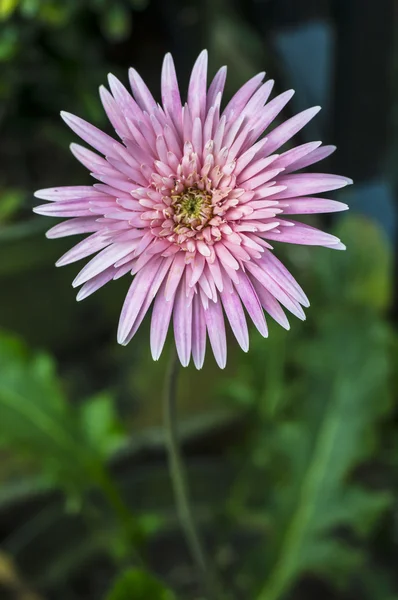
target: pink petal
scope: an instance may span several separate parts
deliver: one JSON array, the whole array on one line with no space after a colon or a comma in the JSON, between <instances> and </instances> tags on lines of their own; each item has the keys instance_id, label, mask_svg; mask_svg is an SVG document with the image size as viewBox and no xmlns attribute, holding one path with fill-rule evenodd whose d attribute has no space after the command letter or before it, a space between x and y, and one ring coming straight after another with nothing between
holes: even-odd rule
<instances>
[{"instance_id":1,"label":"pink petal","mask_svg":"<svg viewBox=\"0 0 398 600\"><path fill-rule=\"evenodd\" d=\"M105 248L111 244L111 240L103 235L102 231L99 231L81 241L66 253L56 262L56 266L63 266L77 261L87 257Z\"/></svg>"},{"instance_id":2,"label":"pink petal","mask_svg":"<svg viewBox=\"0 0 398 600\"><path fill-rule=\"evenodd\" d=\"M185 292L185 286L184 282L181 282L175 298L173 316L174 330L174 334L177 351L181 364L185 367L189 365L191 351L192 339L192 302L189 302Z\"/></svg>"},{"instance_id":3,"label":"pink petal","mask_svg":"<svg viewBox=\"0 0 398 600\"><path fill-rule=\"evenodd\" d=\"M344 203L332 200L314 197L305 197L301 198L290 198L285 201L278 202L278 206L283 209L283 214L315 214L335 212L348 210L348 205Z\"/></svg>"},{"instance_id":4,"label":"pink petal","mask_svg":"<svg viewBox=\"0 0 398 600\"><path fill-rule=\"evenodd\" d=\"M173 120L179 131L181 128L182 107L180 93L173 59L170 53L167 53L163 62L161 78L161 89L162 101L165 111Z\"/></svg>"},{"instance_id":5,"label":"pink petal","mask_svg":"<svg viewBox=\"0 0 398 600\"><path fill-rule=\"evenodd\" d=\"M172 258L171 257L163 259L148 291L147 295L135 320L133 326L123 344L123 345L127 345L131 340L137 331L147 313L149 308L157 294L161 285L162 285L172 262Z\"/></svg>"},{"instance_id":6,"label":"pink petal","mask_svg":"<svg viewBox=\"0 0 398 600\"><path fill-rule=\"evenodd\" d=\"M265 106L263 110L259 114L253 125L253 133L248 139L248 143L252 143L263 133L279 114L294 95L294 90L288 90L275 98ZM270 155L273 151L272 149L268 151L268 135L267 138L267 142L261 154L263 157L266 153Z\"/></svg>"},{"instance_id":7,"label":"pink petal","mask_svg":"<svg viewBox=\"0 0 398 600\"><path fill-rule=\"evenodd\" d=\"M129 78L131 87L135 98L137 103L141 109L146 111L150 114L157 111L157 106L155 101L153 97L145 83L141 77L138 73L134 68L129 68Z\"/></svg>"},{"instance_id":8,"label":"pink petal","mask_svg":"<svg viewBox=\"0 0 398 600\"><path fill-rule=\"evenodd\" d=\"M126 296L122 309L119 321L117 339L119 344L124 344L131 330L144 302L161 263L161 258L153 258L145 267L140 270L134 278Z\"/></svg>"},{"instance_id":9,"label":"pink petal","mask_svg":"<svg viewBox=\"0 0 398 600\"><path fill-rule=\"evenodd\" d=\"M239 283L234 286L241 299L243 304L256 327L263 337L268 337L268 330L263 311L255 290L247 274L242 274L239 278Z\"/></svg>"},{"instance_id":10,"label":"pink petal","mask_svg":"<svg viewBox=\"0 0 398 600\"><path fill-rule=\"evenodd\" d=\"M92 197L98 197L102 195L92 186L62 186L60 187L37 190L33 195L37 198L54 202L64 200L74 200ZM105 198L105 195L101 196Z\"/></svg>"},{"instance_id":11,"label":"pink petal","mask_svg":"<svg viewBox=\"0 0 398 600\"><path fill-rule=\"evenodd\" d=\"M165 294L165 281L161 287L156 297L153 309L152 316L150 334L150 343L153 360L157 361L161 354L165 342L174 304L174 297L170 301L166 301Z\"/></svg>"},{"instance_id":12,"label":"pink petal","mask_svg":"<svg viewBox=\"0 0 398 600\"><path fill-rule=\"evenodd\" d=\"M274 201L287 198L304 196L310 194L316 194L338 189L345 187L352 184L352 180L348 178L336 175L317 173L304 173L300 174L284 175L278 177L278 185L282 185L286 186L286 190L279 192L273 196Z\"/></svg>"},{"instance_id":13,"label":"pink petal","mask_svg":"<svg viewBox=\"0 0 398 600\"><path fill-rule=\"evenodd\" d=\"M46 237L50 239L65 237L78 234L95 232L101 229L101 225L97 222L95 217L82 217L80 218L73 218L58 224L47 231Z\"/></svg>"},{"instance_id":14,"label":"pink petal","mask_svg":"<svg viewBox=\"0 0 398 600\"><path fill-rule=\"evenodd\" d=\"M241 302L238 295L230 285L229 289L223 291L221 295L222 302L232 330L239 344L244 351L247 352L249 348L249 338L247 324Z\"/></svg>"},{"instance_id":15,"label":"pink petal","mask_svg":"<svg viewBox=\"0 0 398 600\"><path fill-rule=\"evenodd\" d=\"M185 260L185 253L181 251L176 254L172 265L170 269L168 278L166 284L165 293L165 297L166 301L170 301L174 296L182 276L186 267Z\"/></svg>"},{"instance_id":16,"label":"pink petal","mask_svg":"<svg viewBox=\"0 0 398 600\"><path fill-rule=\"evenodd\" d=\"M268 139L266 148L267 154L273 153L286 142L290 139L308 123L321 109L321 107L318 106L308 109L289 119L279 126L275 128L272 132L267 135Z\"/></svg>"},{"instance_id":17,"label":"pink petal","mask_svg":"<svg viewBox=\"0 0 398 600\"><path fill-rule=\"evenodd\" d=\"M224 318L220 301L219 298L217 302L210 301L207 309L204 310L204 314L210 343L218 366L222 369L226 367L227 349Z\"/></svg>"},{"instance_id":18,"label":"pink petal","mask_svg":"<svg viewBox=\"0 0 398 600\"><path fill-rule=\"evenodd\" d=\"M104 155L108 155L117 158L117 152L115 149L116 140L115 140L94 126L82 119L68 112L62 111L61 116L65 122L78 136Z\"/></svg>"},{"instance_id":19,"label":"pink petal","mask_svg":"<svg viewBox=\"0 0 398 600\"><path fill-rule=\"evenodd\" d=\"M220 92L222 95L224 88L226 79L227 71L227 67L224 66L219 69L209 87L207 95L207 103L206 110L208 111L214 104L217 96Z\"/></svg>"},{"instance_id":20,"label":"pink petal","mask_svg":"<svg viewBox=\"0 0 398 600\"><path fill-rule=\"evenodd\" d=\"M114 267L110 267L84 284L79 291L76 297L77 301L81 301L85 299L102 287L107 283L112 280L115 274L116 270Z\"/></svg>"},{"instance_id":21,"label":"pink petal","mask_svg":"<svg viewBox=\"0 0 398 600\"><path fill-rule=\"evenodd\" d=\"M125 137L129 137L129 130L127 126L125 118L118 105L111 94L104 86L100 86L100 96L102 104L110 122L113 126L115 130L121 138Z\"/></svg>"},{"instance_id":22,"label":"pink petal","mask_svg":"<svg viewBox=\"0 0 398 600\"><path fill-rule=\"evenodd\" d=\"M131 250L131 246L130 243L114 243L110 246L109 246L100 252L83 268L75 279L72 284L75 287L79 286L106 269L128 254Z\"/></svg>"},{"instance_id":23,"label":"pink petal","mask_svg":"<svg viewBox=\"0 0 398 600\"><path fill-rule=\"evenodd\" d=\"M289 221L288 223L294 226L281 227L279 233L271 230L262 235L267 239L295 244L312 245L332 247L340 243L340 240L336 237L330 234L323 232L316 228L301 223Z\"/></svg>"},{"instance_id":24,"label":"pink petal","mask_svg":"<svg viewBox=\"0 0 398 600\"><path fill-rule=\"evenodd\" d=\"M282 262L271 252L269 250L265 250L261 258L258 263L278 284L284 290L292 297L302 304L307 307L309 306L309 301L305 293L292 275Z\"/></svg>"},{"instance_id":25,"label":"pink petal","mask_svg":"<svg viewBox=\"0 0 398 600\"><path fill-rule=\"evenodd\" d=\"M200 54L194 65L191 76L188 89L188 104L193 121L197 116L204 120L205 115L206 103L207 66L208 60L207 50L203 50Z\"/></svg>"},{"instance_id":26,"label":"pink petal","mask_svg":"<svg viewBox=\"0 0 398 600\"><path fill-rule=\"evenodd\" d=\"M221 115L225 115L228 119L232 113L238 116L245 107L247 103L254 93L258 88L262 81L266 73L262 72L252 78L244 84L232 98Z\"/></svg>"},{"instance_id":27,"label":"pink petal","mask_svg":"<svg viewBox=\"0 0 398 600\"><path fill-rule=\"evenodd\" d=\"M251 281L256 291L262 306L273 319L284 328L289 331L290 325L288 320L282 308L279 303L276 299L264 286L259 283L255 277L251 277Z\"/></svg>"},{"instance_id":28,"label":"pink petal","mask_svg":"<svg viewBox=\"0 0 398 600\"><path fill-rule=\"evenodd\" d=\"M201 302L199 294L195 294L193 300L192 330L192 355L195 366L198 370L202 368L204 361L206 346L206 322L204 313L204 309Z\"/></svg>"},{"instance_id":29,"label":"pink petal","mask_svg":"<svg viewBox=\"0 0 398 600\"><path fill-rule=\"evenodd\" d=\"M288 169L286 169L286 173L293 171L299 170L323 160L328 157L336 150L336 146L328 145L330 146L323 146L314 150L305 156L290 165Z\"/></svg>"},{"instance_id":30,"label":"pink petal","mask_svg":"<svg viewBox=\"0 0 398 600\"><path fill-rule=\"evenodd\" d=\"M288 167L293 164L299 161L304 158L319 147L322 142L318 141L306 143L290 149L283 153L278 156L275 162L274 167L284 167L286 172Z\"/></svg>"}]
</instances>

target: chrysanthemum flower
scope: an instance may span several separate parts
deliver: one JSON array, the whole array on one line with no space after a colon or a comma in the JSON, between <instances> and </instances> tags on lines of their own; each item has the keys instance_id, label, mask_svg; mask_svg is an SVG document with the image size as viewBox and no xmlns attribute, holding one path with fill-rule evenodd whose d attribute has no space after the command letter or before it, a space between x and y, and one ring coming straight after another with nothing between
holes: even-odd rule
<instances>
[{"instance_id":1,"label":"chrysanthemum flower","mask_svg":"<svg viewBox=\"0 0 398 600\"><path fill-rule=\"evenodd\" d=\"M104 86L100 90L101 100L109 119L121 141L117 141L80 118L63 112L62 117L72 130L100 154L75 144L71 144L71 151L99 182L91 186L58 187L35 192L37 197L51 202L33 209L39 214L70 219L51 228L46 235L53 238L78 234L91 234L61 257L57 265L65 265L96 254L79 273L72 285L81 287L77 299L82 300L111 280L129 273L133 278L121 312L118 333L119 344L130 342L153 302L150 339L153 359L159 359L172 317L177 351L182 365L187 366L192 356L197 369L203 366L207 334L218 366L225 367L227 353L225 315L238 342L244 351L248 351L249 339L245 311L262 335L268 336L264 311L288 330L289 324L282 306L301 319L305 318L302 306L309 307L308 299L299 285L273 252L270 242L275 241L345 249L338 238L290 219L290 215L332 212L348 209L345 204L313 195L344 187L353 181L344 177L318 173L296 172L329 156L336 148L316 142L307 143L278 154L278 150L317 114L319 106L304 111L268 132L271 124L294 94L290 90L269 101L274 81L263 82L264 73L255 76L238 91L222 111L221 104L227 68L220 68L207 90L207 52L203 50L194 65L189 84L187 103L182 104L172 57L168 53L164 60L161 79L162 107L157 103L139 74L132 68L129 74L133 97L118 79L109 74L110 93Z\"/></svg>"}]
</instances>

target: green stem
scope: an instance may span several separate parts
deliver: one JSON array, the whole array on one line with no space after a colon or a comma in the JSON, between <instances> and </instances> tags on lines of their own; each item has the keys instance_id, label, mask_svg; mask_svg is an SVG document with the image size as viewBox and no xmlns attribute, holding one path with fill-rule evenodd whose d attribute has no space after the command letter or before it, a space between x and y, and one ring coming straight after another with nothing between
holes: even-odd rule
<instances>
[{"instance_id":1,"label":"green stem","mask_svg":"<svg viewBox=\"0 0 398 600\"><path fill-rule=\"evenodd\" d=\"M178 516L193 560L202 578L206 591L208 600L213 600L219 595L215 593L215 585L210 567L204 551L200 537L196 527L190 503L184 468L178 440L176 412L176 394L179 362L174 350L173 351L166 377L164 392L164 418L169 467L173 488Z\"/></svg>"}]
</instances>

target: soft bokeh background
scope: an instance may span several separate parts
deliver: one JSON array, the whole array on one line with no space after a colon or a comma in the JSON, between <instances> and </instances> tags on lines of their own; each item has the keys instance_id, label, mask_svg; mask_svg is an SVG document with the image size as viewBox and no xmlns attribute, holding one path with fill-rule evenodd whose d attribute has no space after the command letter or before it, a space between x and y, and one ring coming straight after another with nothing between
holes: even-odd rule
<instances>
[{"instance_id":1,"label":"soft bokeh background","mask_svg":"<svg viewBox=\"0 0 398 600\"><path fill-rule=\"evenodd\" d=\"M203 47L209 48L211 74L222 64L228 64L227 96L256 72L266 70L279 91L293 86L297 92L284 117L317 103L325 109L296 141L321 140L339 145L335 158L320 168L355 178L355 188L335 196L351 205L350 214L317 221L347 242L347 253L311 248L276 248L313 301L305 324L292 318L290 333L270 324L270 338L263 341L253 330L250 352L245 356L231 339L227 369L220 373L209 353L202 373L188 367L180 376L179 417L196 515L214 565L223 577L226 600L393 600L398 598L398 471L397 350L395 270L398 133L398 61L396 1L385 0L0 0L0 599L5 600L164 600L174 598L200 600L200 587L177 524L166 467L162 429L161 397L168 350L157 364L150 359L147 322L127 349L116 345L118 312L129 283L127 279L110 284L82 303L76 303L71 282L79 267L54 268L54 262L70 246L70 240L45 240L44 232L55 222L32 214L34 189L91 181L67 150L74 137L59 118L60 108L76 113L100 127L109 128L96 91L110 70L126 83L128 66L135 66L158 97L162 56L172 50L184 90L194 58Z\"/></svg>"}]
</instances>

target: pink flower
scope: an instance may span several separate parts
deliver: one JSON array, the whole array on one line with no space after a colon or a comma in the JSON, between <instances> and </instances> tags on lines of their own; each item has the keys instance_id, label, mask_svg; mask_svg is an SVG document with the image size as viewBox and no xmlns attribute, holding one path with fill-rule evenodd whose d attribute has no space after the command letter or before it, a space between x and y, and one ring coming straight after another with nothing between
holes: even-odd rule
<instances>
[{"instance_id":1,"label":"pink flower","mask_svg":"<svg viewBox=\"0 0 398 600\"><path fill-rule=\"evenodd\" d=\"M122 308L118 331L119 344L130 342L153 302L150 340L153 359L159 359L172 316L175 341L181 364L188 365L191 355L198 370L203 365L207 334L218 366L225 367L227 353L225 315L238 342L244 351L248 351L249 341L245 310L263 336L267 336L266 312L288 330L289 324L282 306L301 319L305 318L302 306L309 307L308 299L294 278L274 254L270 242L277 241L345 249L337 237L290 219L290 215L332 212L348 209L345 204L314 195L350 185L351 179L334 175L296 172L329 156L336 148L316 142L308 143L278 154L278 150L318 113L319 107L309 109L291 118L261 137L294 94L290 90L269 101L274 81L263 82L264 73L255 76L240 89L224 109L220 108L226 73L226 67L220 68L207 90L207 52L203 50L194 65L189 84L187 104L182 105L173 61L170 53L165 56L161 76L162 106L157 104L144 82L133 68L129 74L133 97L114 75L109 75L110 92L103 86L100 91L102 102L109 119L121 141L117 141L80 118L63 112L62 117L72 130L100 154L75 144L70 145L72 152L100 183L89 186L60 187L37 191L35 196L51 202L33 209L39 214L70 219L51 228L46 235L53 238L78 234L91 234L60 258L57 265L65 265L96 254L84 267L73 282L73 286L82 286L76 298L82 300L111 280L129 273L134 277Z\"/></svg>"}]
</instances>

